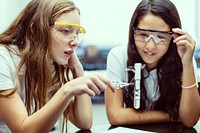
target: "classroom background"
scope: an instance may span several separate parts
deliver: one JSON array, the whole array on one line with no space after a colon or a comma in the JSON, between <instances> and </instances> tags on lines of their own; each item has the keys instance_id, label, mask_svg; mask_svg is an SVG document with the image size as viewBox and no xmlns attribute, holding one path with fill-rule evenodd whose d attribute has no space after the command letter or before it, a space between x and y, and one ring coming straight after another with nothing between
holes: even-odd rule
<instances>
[{"instance_id":1,"label":"classroom background","mask_svg":"<svg viewBox=\"0 0 200 133\"><path fill-rule=\"evenodd\" d=\"M127 45L129 23L133 12L136 6L141 0L73 0L78 7L80 8L81 12L81 25L83 25L87 31L84 37L82 42L79 46L77 50L78 55L84 67L85 74L98 73L96 72L106 75L105 68L106 70L106 58L108 53L111 48L120 45ZM182 28L190 34L196 40L195 57L197 62L198 70L197 74L200 80L200 0L171 0L177 8L179 12L182 24ZM30 0L1 0L0 9L0 33L4 31ZM93 125L101 125L100 127L96 126L97 130L101 131L108 122L105 111L103 92L101 95L93 97L92 98L94 110L94 121ZM77 128L72 125L70 127L70 131L73 131ZM55 132L60 132L55 127ZM58 121L57 125L61 124Z\"/></svg>"}]
</instances>

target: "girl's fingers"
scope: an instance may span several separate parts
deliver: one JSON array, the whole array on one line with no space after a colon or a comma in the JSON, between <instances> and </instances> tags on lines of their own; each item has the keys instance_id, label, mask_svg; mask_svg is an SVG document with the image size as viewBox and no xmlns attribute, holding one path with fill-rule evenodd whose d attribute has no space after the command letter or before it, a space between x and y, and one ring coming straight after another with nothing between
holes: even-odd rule
<instances>
[{"instance_id":1,"label":"girl's fingers","mask_svg":"<svg viewBox=\"0 0 200 133\"><path fill-rule=\"evenodd\" d=\"M96 94L93 90L89 89L85 89L83 90L84 92L82 93L87 94L90 96L95 96Z\"/></svg>"},{"instance_id":2,"label":"girl's fingers","mask_svg":"<svg viewBox=\"0 0 200 133\"><path fill-rule=\"evenodd\" d=\"M188 45L185 47L189 46L194 47L196 43L193 39L188 33L183 31L182 29L178 28L173 28L172 30L174 33L172 35L174 39L173 42L177 44L181 44L182 43L184 45Z\"/></svg>"},{"instance_id":3,"label":"girl's fingers","mask_svg":"<svg viewBox=\"0 0 200 133\"><path fill-rule=\"evenodd\" d=\"M112 82L114 81L112 81L107 78L100 75L99 74L99 78L107 85L106 88L110 87L109 88L114 92L116 91L116 88L114 83Z\"/></svg>"},{"instance_id":4,"label":"girl's fingers","mask_svg":"<svg viewBox=\"0 0 200 133\"><path fill-rule=\"evenodd\" d=\"M179 28L174 28L171 30L175 33L180 34L181 35L186 34L188 33Z\"/></svg>"},{"instance_id":5,"label":"girl's fingers","mask_svg":"<svg viewBox=\"0 0 200 133\"><path fill-rule=\"evenodd\" d=\"M87 84L88 88L94 92L94 93L98 95L102 92L101 91L97 85L96 86L96 82L95 84L94 81L90 79L89 80Z\"/></svg>"}]
</instances>

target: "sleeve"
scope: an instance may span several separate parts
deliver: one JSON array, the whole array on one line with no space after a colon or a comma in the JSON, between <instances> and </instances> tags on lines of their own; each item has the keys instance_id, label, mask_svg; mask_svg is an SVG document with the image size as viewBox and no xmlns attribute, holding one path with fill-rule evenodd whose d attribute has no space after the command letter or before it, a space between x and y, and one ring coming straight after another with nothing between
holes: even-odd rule
<instances>
[{"instance_id":1,"label":"sleeve","mask_svg":"<svg viewBox=\"0 0 200 133\"><path fill-rule=\"evenodd\" d=\"M111 79L112 80L116 80L122 82L126 82L126 73L125 69L127 60L126 57L127 57L126 48L125 48L121 46L122 47L116 47L110 50L109 54L108 52L107 61L107 77Z\"/></svg>"},{"instance_id":2,"label":"sleeve","mask_svg":"<svg viewBox=\"0 0 200 133\"><path fill-rule=\"evenodd\" d=\"M3 51L1 47L0 52L0 90L5 90L9 89L14 88L13 74L11 70L12 61L11 57L9 53L6 49L4 50Z\"/></svg>"}]
</instances>

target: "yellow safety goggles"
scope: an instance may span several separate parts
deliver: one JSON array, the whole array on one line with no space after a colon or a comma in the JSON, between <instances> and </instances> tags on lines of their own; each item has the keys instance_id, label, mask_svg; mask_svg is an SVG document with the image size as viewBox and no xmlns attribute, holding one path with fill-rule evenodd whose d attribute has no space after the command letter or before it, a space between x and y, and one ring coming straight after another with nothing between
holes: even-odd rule
<instances>
[{"instance_id":1,"label":"yellow safety goggles","mask_svg":"<svg viewBox=\"0 0 200 133\"><path fill-rule=\"evenodd\" d=\"M79 32L80 33L86 33L86 31L84 27L78 24L69 23L55 22L54 21L54 26L60 26L65 27L70 26L74 26L80 29Z\"/></svg>"}]
</instances>

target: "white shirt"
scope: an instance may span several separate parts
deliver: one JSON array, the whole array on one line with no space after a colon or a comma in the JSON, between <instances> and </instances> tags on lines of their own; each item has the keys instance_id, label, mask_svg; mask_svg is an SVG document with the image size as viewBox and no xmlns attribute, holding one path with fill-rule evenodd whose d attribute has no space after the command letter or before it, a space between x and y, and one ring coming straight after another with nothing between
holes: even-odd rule
<instances>
[{"instance_id":1,"label":"white shirt","mask_svg":"<svg viewBox=\"0 0 200 133\"><path fill-rule=\"evenodd\" d=\"M125 70L127 67L127 62L128 58L127 53L127 46L118 46L110 50L107 59L107 75L111 80L115 80L121 82L128 82L128 74ZM158 100L158 99L160 95L158 83L157 76L157 69L155 69L149 72L149 77L144 80L145 89L146 87L147 97L149 102L146 106L146 109L149 109L152 103ZM195 59L194 61L194 67L196 73L197 71L197 69ZM144 73L145 75L145 72Z\"/></svg>"},{"instance_id":2,"label":"white shirt","mask_svg":"<svg viewBox=\"0 0 200 133\"><path fill-rule=\"evenodd\" d=\"M1 46L0 47L0 90L6 90L16 88L15 85L14 81L15 75L16 70L20 62L21 58L15 54L11 52L8 51L5 47ZM21 70L18 76L19 76L19 85L17 89L17 91L23 102L25 103L25 69ZM0 133L11 133L9 129L6 124L5 124L1 118L0 119ZM55 90L55 86L51 86L53 87L50 87L48 92L54 91ZM17 46L12 45L12 49L13 47L18 53L18 49Z\"/></svg>"},{"instance_id":3,"label":"white shirt","mask_svg":"<svg viewBox=\"0 0 200 133\"><path fill-rule=\"evenodd\" d=\"M20 61L20 57L16 55L11 52L8 51L5 47L1 46L0 47L0 90L5 90L15 88L14 80L16 69ZM24 75L22 72L20 76L19 74L20 83L19 84L19 88L17 90L19 94L23 101L24 101L25 96L24 95L24 89L20 89L23 88L24 88ZM10 133L10 131L6 125L0 117L0 133ZM14 48L16 48L15 46Z\"/></svg>"}]
</instances>

